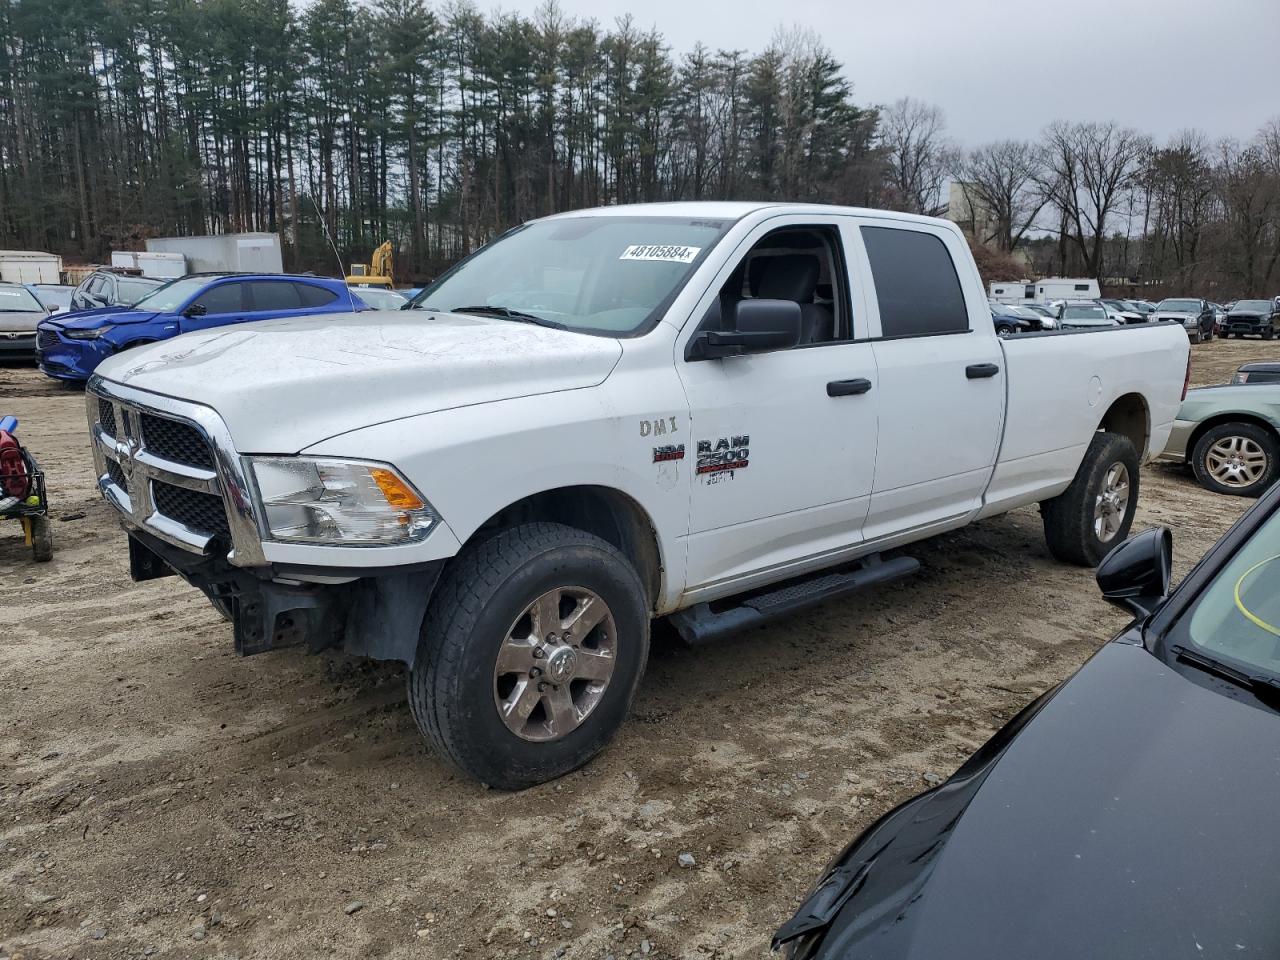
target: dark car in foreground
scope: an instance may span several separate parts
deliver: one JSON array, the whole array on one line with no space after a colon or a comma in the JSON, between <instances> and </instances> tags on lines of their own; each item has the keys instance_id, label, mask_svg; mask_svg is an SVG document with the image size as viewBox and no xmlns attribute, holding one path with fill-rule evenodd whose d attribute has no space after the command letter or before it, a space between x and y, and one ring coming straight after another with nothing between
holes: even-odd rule
<instances>
[{"instance_id":1,"label":"dark car in foreground","mask_svg":"<svg viewBox=\"0 0 1280 960\"><path fill-rule=\"evenodd\" d=\"M1258 336L1266 340L1273 339L1280 330L1280 307L1275 300L1255 299L1237 301L1227 312L1221 324L1219 336L1225 338L1233 335L1237 337L1250 336Z\"/></svg>"},{"instance_id":2,"label":"dark car in foreground","mask_svg":"<svg viewBox=\"0 0 1280 960\"><path fill-rule=\"evenodd\" d=\"M883 816L832 862L800 909L775 935L798 960L1081 960L1085 958L1280 957L1280 832L1274 827L1280 792L1280 488L1260 501L1215 545L1172 594L1168 594L1172 539L1167 529L1149 530L1121 544L1104 559L1096 575L1104 596L1137 617L1073 676L1029 705L943 783Z\"/></svg>"}]
</instances>

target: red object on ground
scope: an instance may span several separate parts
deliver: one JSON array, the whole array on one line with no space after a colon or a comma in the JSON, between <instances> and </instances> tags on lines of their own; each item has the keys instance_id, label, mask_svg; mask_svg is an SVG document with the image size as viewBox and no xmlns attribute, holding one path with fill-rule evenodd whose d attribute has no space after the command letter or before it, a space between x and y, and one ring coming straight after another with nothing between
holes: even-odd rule
<instances>
[{"instance_id":1,"label":"red object on ground","mask_svg":"<svg viewBox=\"0 0 1280 960\"><path fill-rule=\"evenodd\" d=\"M29 494L31 486L31 479L21 447L16 438L9 432L0 430L0 495L9 496L25 499Z\"/></svg>"}]
</instances>

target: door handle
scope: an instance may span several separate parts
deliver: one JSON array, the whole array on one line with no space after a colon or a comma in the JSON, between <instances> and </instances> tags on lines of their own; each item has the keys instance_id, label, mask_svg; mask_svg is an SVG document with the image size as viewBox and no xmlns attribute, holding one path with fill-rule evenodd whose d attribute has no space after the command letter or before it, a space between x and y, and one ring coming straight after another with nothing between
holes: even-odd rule
<instances>
[{"instance_id":1,"label":"door handle","mask_svg":"<svg viewBox=\"0 0 1280 960\"><path fill-rule=\"evenodd\" d=\"M971 379L989 378L998 374L1000 367L994 363L978 363L966 366L966 378Z\"/></svg>"},{"instance_id":2,"label":"door handle","mask_svg":"<svg viewBox=\"0 0 1280 960\"><path fill-rule=\"evenodd\" d=\"M855 379L831 381L827 385L827 396L835 397L866 394L872 387L871 381L865 378L855 378Z\"/></svg>"}]
</instances>

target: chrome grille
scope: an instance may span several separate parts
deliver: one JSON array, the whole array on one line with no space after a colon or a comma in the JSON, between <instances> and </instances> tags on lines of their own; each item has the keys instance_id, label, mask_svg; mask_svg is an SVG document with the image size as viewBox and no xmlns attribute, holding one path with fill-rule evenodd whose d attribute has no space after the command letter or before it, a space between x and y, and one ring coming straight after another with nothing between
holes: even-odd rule
<instances>
[{"instance_id":1,"label":"chrome grille","mask_svg":"<svg viewBox=\"0 0 1280 960\"><path fill-rule=\"evenodd\" d=\"M105 432L113 438L117 436L117 427L115 419L114 408L112 404L104 399L98 399L98 412L99 422Z\"/></svg>"},{"instance_id":2,"label":"chrome grille","mask_svg":"<svg viewBox=\"0 0 1280 960\"><path fill-rule=\"evenodd\" d=\"M143 441L147 450L159 457L180 463L210 470L214 468L212 449L197 428L185 423L143 412L140 417Z\"/></svg>"},{"instance_id":3,"label":"chrome grille","mask_svg":"<svg viewBox=\"0 0 1280 960\"><path fill-rule=\"evenodd\" d=\"M127 479L119 463L114 460L107 460L106 466L107 474L112 482L118 486L127 495L129 491Z\"/></svg>"},{"instance_id":4,"label":"chrome grille","mask_svg":"<svg viewBox=\"0 0 1280 960\"><path fill-rule=\"evenodd\" d=\"M211 537L229 537L229 525L222 498L213 494L199 492L160 481L152 480L152 496L158 512L191 529Z\"/></svg>"}]
</instances>

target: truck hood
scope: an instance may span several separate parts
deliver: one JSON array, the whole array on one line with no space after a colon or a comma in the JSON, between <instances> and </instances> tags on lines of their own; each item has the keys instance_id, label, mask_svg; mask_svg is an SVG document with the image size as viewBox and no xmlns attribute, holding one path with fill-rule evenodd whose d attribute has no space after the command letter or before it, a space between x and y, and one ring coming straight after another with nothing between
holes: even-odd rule
<instances>
[{"instance_id":1,"label":"truck hood","mask_svg":"<svg viewBox=\"0 0 1280 960\"><path fill-rule=\"evenodd\" d=\"M608 376L623 352L618 340L504 320L454 314L389 311L268 320L201 331L127 351L101 363L96 372L108 381L212 407L224 418L237 449L243 453L294 453L330 437L383 422L465 406L598 385Z\"/></svg>"}]
</instances>

